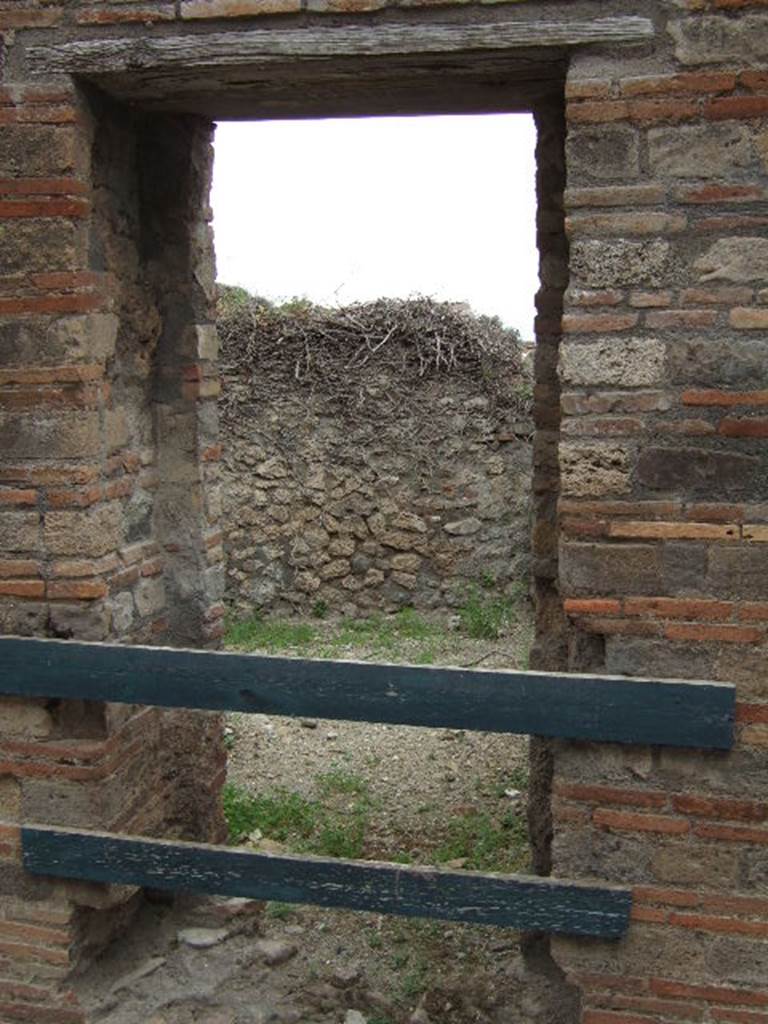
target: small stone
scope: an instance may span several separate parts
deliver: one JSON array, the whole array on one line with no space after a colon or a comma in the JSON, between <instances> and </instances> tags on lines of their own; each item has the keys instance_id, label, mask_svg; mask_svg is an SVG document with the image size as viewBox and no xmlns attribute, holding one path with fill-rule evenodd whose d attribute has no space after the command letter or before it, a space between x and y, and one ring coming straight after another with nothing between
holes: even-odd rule
<instances>
[{"instance_id":1,"label":"small stone","mask_svg":"<svg viewBox=\"0 0 768 1024\"><path fill-rule=\"evenodd\" d=\"M474 517L470 517L465 519L447 523L443 527L446 532L452 535L462 536L467 535L471 535L479 531L482 525L480 521Z\"/></svg>"},{"instance_id":2,"label":"small stone","mask_svg":"<svg viewBox=\"0 0 768 1024\"><path fill-rule=\"evenodd\" d=\"M368 1018L363 1015L360 1011L352 1009L347 1011L344 1020L344 1024L367 1024Z\"/></svg>"},{"instance_id":3,"label":"small stone","mask_svg":"<svg viewBox=\"0 0 768 1024\"><path fill-rule=\"evenodd\" d=\"M339 966L335 969L331 978L331 983L334 987L342 989L350 988L360 980L361 976L361 969L357 964Z\"/></svg>"},{"instance_id":4,"label":"small stone","mask_svg":"<svg viewBox=\"0 0 768 1024\"><path fill-rule=\"evenodd\" d=\"M318 724L317 720L308 718L303 718L300 720L300 724L303 728L312 730L317 728Z\"/></svg>"},{"instance_id":5,"label":"small stone","mask_svg":"<svg viewBox=\"0 0 768 1024\"><path fill-rule=\"evenodd\" d=\"M200 949L205 949L210 948L222 942L228 937L227 929L190 928L179 930L176 937L178 941L193 948Z\"/></svg>"},{"instance_id":6,"label":"small stone","mask_svg":"<svg viewBox=\"0 0 768 1024\"><path fill-rule=\"evenodd\" d=\"M443 862L442 866L446 868L455 869L461 869L466 867L469 858L455 858L448 861Z\"/></svg>"},{"instance_id":7,"label":"small stone","mask_svg":"<svg viewBox=\"0 0 768 1024\"><path fill-rule=\"evenodd\" d=\"M325 737L327 741L331 742L338 739L338 733L334 731L329 731Z\"/></svg>"},{"instance_id":8,"label":"small stone","mask_svg":"<svg viewBox=\"0 0 768 1024\"><path fill-rule=\"evenodd\" d=\"M298 951L297 947L293 944L281 940L271 939L260 939L255 944L256 952L260 955L268 966L278 966L286 962L294 957Z\"/></svg>"}]
</instances>

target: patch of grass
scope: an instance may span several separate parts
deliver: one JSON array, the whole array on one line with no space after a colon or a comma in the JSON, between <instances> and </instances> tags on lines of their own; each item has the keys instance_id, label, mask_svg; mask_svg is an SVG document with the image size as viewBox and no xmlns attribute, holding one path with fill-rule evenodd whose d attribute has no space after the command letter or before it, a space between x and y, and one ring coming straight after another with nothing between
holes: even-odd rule
<instances>
[{"instance_id":1,"label":"patch of grass","mask_svg":"<svg viewBox=\"0 0 768 1024\"><path fill-rule=\"evenodd\" d=\"M278 901L272 901L267 903L265 910L265 914L269 917L276 920L284 920L288 919L296 913L296 907L292 904L285 903Z\"/></svg>"},{"instance_id":2,"label":"patch of grass","mask_svg":"<svg viewBox=\"0 0 768 1024\"><path fill-rule=\"evenodd\" d=\"M327 796L338 794L368 795L369 788L367 782L358 774L335 763L328 771L321 773L317 776L317 782L318 788L322 795Z\"/></svg>"},{"instance_id":3,"label":"patch of grass","mask_svg":"<svg viewBox=\"0 0 768 1024\"><path fill-rule=\"evenodd\" d=\"M462 631L468 636L474 639L498 639L516 620L514 601L505 596L484 592L480 587L474 586L467 592L464 604L459 608L459 618Z\"/></svg>"},{"instance_id":4,"label":"patch of grass","mask_svg":"<svg viewBox=\"0 0 768 1024\"><path fill-rule=\"evenodd\" d=\"M321 620L325 619L328 613L328 606L326 601L319 599L313 603L311 611L314 618L321 619Z\"/></svg>"},{"instance_id":5,"label":"patch of grass","mask_svg":"<svg viewBox=\"0 0 768 1024\"><path fill-rule=\"evenodd\" d=\"M329 639L331 646L337 650L348 646L367 647L373 657L396 654L405 646L411 647L414 642L427 642L445 634L440 626L426 620L411 608L404 608L392 616L376 615L360 619L343 619L337 633ZM422 652L415 650L413 657L418 658Z\"/></svg>"},{"instance_id":6,"label":"patch of grass","mask_svg":"<svg viewBox=\"0 0 768 1024\"><path fill-rule=\"evenodd\" d=\"M467 869L487 871L519 871L527 861L528 851L528 835L525 821L510 811L499 820L485 812L477 812L470 815L452 820L449 825L446 838L434 853L437 864L464 858Z\"/></svg>"},{"instance_id":7,"label":"patch of grass","mask_svg":"<svg viewBox=\"0 0 768 1024\"><path fill-rule=\"evenodd\" d=\"M298 648L305 648L314 643L317 637L317 630L307 623L278 620L266 620L257 615L230 625L224 637L225 646L246 651L261 649L273 652Z\"/></svg>"},{"instance_id":8,"label":"patch of grass","mask_svg":"<svg viewBox=\"0 0 768 1024\"><path fill-rule=\"evenodd\" d=\"M317 802L311 801L294 792L280 789L268 794L253 794L241 787L227 782L223 790L223 809L229 828L231 842L238 842L257 829L264 835L279 842L293 843L309 837L316 829L323 810Z\"/></svg>"}]
</instances>

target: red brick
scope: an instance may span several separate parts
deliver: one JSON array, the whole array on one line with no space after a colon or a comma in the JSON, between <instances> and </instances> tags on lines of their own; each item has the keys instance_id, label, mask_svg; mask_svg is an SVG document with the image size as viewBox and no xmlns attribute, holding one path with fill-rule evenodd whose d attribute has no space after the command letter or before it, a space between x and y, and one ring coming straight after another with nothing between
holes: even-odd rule
<instances>
[{"instance_id":1,"label":"red brick","mask_svg":"<svg viewBox=\"0 0 768 1024\"><path fill-rule=\"evenodd\" d=\"M742 826L732 826L698 823L692 828L696 837L734 842L743 842L757 844L768 844L768 829L761 829Z\"/></svg>"},{"instance_id":2,"label":"red brick","mask_svg":"<svg viewBox=\"0 0 768 1024\"><path fill-rule=\"evenodd\" d=\"M582 1020L582 1024L649 1024L649 1018L645 1016L640 1016L620 1011L613 1011L589 1009L583 1012Z\"/></svg>"},{"instance_id":3,"label":"red brick","mask_svg":"<svg viewBox=\"0 0 768 1024\"><path fill-rule=\"evenodd\" d=\"M689 823L686 819L664 815L645 814L637 812L617 811L597 807L593 813L593 820L596 825L621 830L650 832L662 834L683 834L689 832Z\"/></svg>"},{"instance_id":4,"label":"red brick","mask_svg":"<svg viewBox=\"0 0 768 1024\"><path fill-rule=\"evenodd\" d=\"M566 218L566 232L571 235L612 236L635 235L641 236L679 233L685 229L688 223L685 215L649 211L624 213L576 213Z\"/></svg>"},{"instance_id":5,"label":"red brick","mask_svg":"<svg viewBox=\"0 0 768 1024\"><path fill-rule=\"evenodd\" d=\"M104 8L82 10L78 12L75 19L78 24L100 24L104 25L140 22L144 24L149 24L154 22L175 20L174 6L163 7L142 5L128 8L124 7L102 9Z\"/></svg>"},{"instance_id":6,"label":"red brick","mask_svg":"<svg viewBox=\"0 0 768 1024\"><path fill-rule=\"evenodd\" d=\"M652 329L698 328L711 326L717 321L717 312L710 310L662 310L647 313L645 319L646 325Z\"/></svg>"},{"instance_id":7,"label":"red brick","mask_svg":"<svg viewBox=\"0 0 768 1024\"><path fill-rule=\"evenodd\" d=\"M665 307L670 305L672 301L672 293L668 291L658 291L654 292L642 291L635 291L630 294L630 305L637 308L652 308Z\"/></svg>"},{"instance_id":8,"label":"red brick","mask_svg":"<svg viewBox=\"0 0 768 1024\"><path fill-rule=\"evenodd\" d=\"M65 966L69 966L69 953L63 949L50 949L35 945L34 946L20 943L0 942L0 956L6 956L10 961L39 962Z\"/></svg>"},{"instance_id":9,"label":"red brick","mask_svg":"<svg viewBox=\"0 0 768 1024\"><path fill-rule=\"evenodd\" d=\"M618 1008L636 1010L642 1013L653 1014L659 1017L667 1018L671 1017L677 1019L689 1021L701 1021L704 1016L704 1007L678 1002L664 1001L651 998L642 998L629 996L617 995L610 999L611 1005Z\"/></svg>"},{"instance_id":10,"label":"red brick","mask_svg":"<svg viewBox=\"0 0 768 1024\"><path fill-rule=\"evenodd\" d=\"M0 490L0 505L13 506L33 506L37 504L37 491L28 489L8 489L4 490Z\"/></svg>"},{"instance_id":11,"label":"red brick","mask_svg":"<svg viewBox=\"0 0 768 1024\"><path fill-rule=\"evenodd\" d=\"M181 4L181 18L186 19L229 18L248 17L265 14L294 13L301 9L301 0L184 0Z\"/></svg>"},{"instance_id":12,"label":"red brick","mask_svg":"<svg viewBox=\"0 0 768 1024\"><path fill-rule=\"evenodd\" d=\"M50 508L64 508L68 507L83 508L91 506L101 500L103 496L101 484L96 484L83 490L69 489L51 489L46 492L46 499Z\"/></svg>"},{"instance_id":13,"label":"red brick","mask_svg":"<svg viewBox=\"0 0 768 1024\"><path fill-rule=\"evenodd\" d=\"M661 618L701 619L726 621L731 618L735 607L733 603L707 599L696 599L656 597L629 597L624 600L624 612L629 615L648 615Z\"/></svg>"},{"instance_id":14,"label":"red brick","mask_svg":"<svg viewBox=\"0 0 768 1024\"><path fill-rule=\"evenodd\" d=\"M711 120L715 120L760 118L768 115L768 96L746 96L742 95L715 99L706 104L704 108L704 115Z\"/></svg>"},{"instance_id":15,"label":"red brick","mask_svg":"<svg viewBox=\"0 0 768 1024\"><path fill-rule=\"evenodd\" d=\"M749 921L738 919L699 914L685 914L673 911L670 915L670 924L696 930L717 933L749 935L763 937L768 937L768 922Z\"/></svg>"},{"instance_id":16,"label":"red brick","mask_svg":"<svg viewBox=\"0 0 768 1024\"><path fill-rule=\"evenodd\" d=\"M752 301L753 293L751 288L747 287L710 285L706 288L688 288L681 291L680 296L681 303L685 305L724 305L747 304Z\"/></svg>"},{"instance_id":17,"label":"red brick","mask_svg":"<svg viewBox=\"0 0 768 1024\"><path fill-rule=\"evenodd\" d=\"M730 1005L755 1006L768 1006L768 992L706 985L692 985L676 980L651 977L650 982L651 991L659 995L676 998L699 1000Z\"/></svg>"},{"instance_id":18,"label":"red brick","mask_svg":"<svg viewBox=\"0 0 768 1024\"><path fill-rule=\"evenodd\" d=\"M201 451L200 456L202 461L220 461L223 454L223 447L220 443L215 445L209 446Z\"/></svg>"},{"instance_id":19,"label":"red brick","mask_svg":"<svg viewBox=\"0 0 768 1024\"><path fill-rule=\"evenodd\" d=\"M628 116L629 108L627 101L599 101L595 100L568 104L567 109L567 118L572 123L606 123L615 121L626 120Z\"/></svg>"},{"instance_id":20,"label":"red brick","mask_svg":"<svg viewBox=\"0 0 768 1024\"><path fill-rule=\"evenodd\" d=\"M727 418L720 421L718 428L718 432L722 435L728 437L768 437L768 418L762 419L755 418L749 419L737 419Z\"/></svg>"},{"instance_id":21,"label":"red brick","mask_svg":"<svg viewBox=\"0 0 768 1024\"><path fill-rule=\"evenodd\" d=\"M554 792L560 796L568 799L600 804L641 807L660 808L665 806L667 802L667 794L660 792L651 792L627 788L597 785L562 783L555 783Z\"/></svg>"},{"instance_id":22,"label":"red brick","mask_svg":"<svg viewBox=\"0 0 768 1024\"><path fill-rule=\"evenodd\" d=\"M52 27L61 21L62 11L53 9L45 10L35 10L31 7L18 10L7 10L0 11L0 29L5 30L11 29L38 28Z\"/></svg>"},{"instance_id":23,"label":"red brick","mask_svg":"<svg viewBox=\"0 0 768 1024\"><path fill-rule=\"evenodd\" d=\"M766 633L764 629L731 625L710 625L681 624L667 626L665 632L668 639L677 640L710 641L726 643L740 643L747 644L758 643L765 639Z\"/></svg>"},{"instance_id":24,"label":"red brick","mask_svg":"<svg viewBox=\"0 0 768 1024\"><path fill-rule=\"evenodd\" d=\"M664 205L668 194L664 186L657 184L636 184L630 185L595 186L566 189L565 197L565 209L589 207L605 207Z\"/></svg>"},{"instance_id":25,"label":"red brick","mask_svg":"<svg viewBox=\"0 0 768 1024\"><path fill-rule=\"evenodd\" d=\"M712 1011L713 1018L718 1021L734 1022L734 1024L768 1024L768 1014L751 1011L721 1009L717 1008Z\"/></svg>"},{"instance_id":26,"label":"red brick","mask_svg":"<svg viewBox=\"0 0 768 1024\"><path fill-rule=\"evenodd\" d=\"M698 894L685 890L675 890L663 889L656 887L638 886L633 889L633 898L638 901L650 903L659 903L674 906L682 906L687 907L698 906L700 901Z\"/></svg>"},{"instance_id":27,"label":"red brick","mask_svg":"<svg viewBox=\"0 0 768 1024\"><path fill-rule=\"evenodd\" d=\"M599 501L570 499L562 498L559 503L559 512L564 513L582 514L593 516L643 516L649 519L654 520L660 517L667 517L679 514L682 507L679 502L665 501Z\"/></svg>"},{"instance_id":28,"label":"red brick","mask_svg":"<svg viewBox=\"0 0 768 1024\"><path fill-rule=\"evenodd\" d=\"M628 116L630 120L639 123L651 123L659 121L666 121L676 123L700 117L700 103L696 100L682 101L674 99L666 100L634 100L629 105Z\"/></svg>"},{"instance_id":29,"label":"red brick","mask_svg":"<svg viewBox=\"0 0 768 1024\"><path fill-rule=\"evenodd\" d=\"M674 795L671 800L675 810L681 813L703 817L756 822L762 822L768 820L768 803L724 798L706 797L695 795Z\"/></svg>"},{"instance_id":30,"label":"red brick","mask_svg":"<svg viewBox=\"0 0 768 1024\"><path fill-rule=\"evenodd\" d=\"M710 422L700 418L688 418L676 420L663 421L657 424L656 428L659 433L671 435L684 436L704 436L716 433L716 427Z\"/></svg>"},{"instance_id":31,"label":"red brick","mask_svg":"<svg viewBox=\"0 0 768 1024\"><path fill-rule=\"evenodd\" d=\"M649 923L659 923L663 924L667 923L669 916L669 911L663 909L638 906L633 904L630 915L631 920Z\"/></svg>"},{"instance_id":32,"label":"red brick","mask_svg":"<svg viewBox=\"0 0 768 1024\"><path fill-rule=\"evenodd\" d=\"M685 518L694 521L705 522L740 523L744 519L745 511L744 506L740 505L723 503L694 503L685 508Z\"/></svg>"},{"instance_id":33,"label":"red brick","mask_svg":"<svg viewBox=\"0 0 768 1024\"><path fill-rule=\"evenodd\" d=\"M585 599L569 598L564 601L564 611L568 614L621 614L621 602L614 599L603 599L599 598L591 599Z\"/></svg>"},{"instance_id":34,"label":"red brick","mask_svg":"<svg viewBox=\"0 0 768 1024\"><path fill-rule=\"evenodd\" d=\"M597 79L585 79L581 80L569 78L566 82L565 93L567 99L596 99L609 98L611 95L612 84L603 78Z\"/></svg>"},{"instance_id":35,"label":"red brick","mask_svg":"<svg viewBox=\"0 0 768 1024\"><path fill-rule=\"evenodd\" d=\"M768 899L762 899L751 896L742 896L704 895L701 901L704 908L714 910L718 910L729 913L751 917L768 917Z\"/></svg>"},{"instance_id":36,"label":"red brick","mask_svg":"<svg viewBox=\"0 0 768 1024\"><path fill-rule=\"evenodd\" d=\"M703 390L691 389L683 392L682 400L685 405L708 406L759 406L768 405L768 390L762 390L747 392L731 392L709 389Z\"/></svg>"},{"instance_id":37,"label":"red brick","mask_svg":"<svg viewBox=\"0 0 768 1024\"><path fill-rule=\"evenodd\" d=\"M0 1004L0 1012L5 1014L9 1024L17 1024L17 1022L28 1022L28 1024L86 1024L85 1012L77 1008L55 1007L15 1003L13 1004Z\"/></svg>"},{"instance_id":38,"label":"red brick","mask_svg":"<svg viewBox=\"0 0 768 1024\"><path fill-rule=\"evenodd\" d=\"M737 609L737 616L740 621L761 622L768 622L768 602L746 602L739 605Z\"/></svg>"},{"instance_id":39,"label":"red brick","mask_svg":"<svg viewBox=\"0 0 768 1024\"><path fill-rule=\"evenodd\" d=\"M745 540L752 542L768 542L768 525L758 524L744 524L742 531L742 535Z\"/></svg>"},{"instance_id":40,"label":"red brick","mask_svg":"<svg viewBox=\"0 0 768 1024\"><path fill-rule=\"evenodd\" d=\"M608 524L604 521L593 519L586 519L582 520L569 517L564 517L561 522L561 529L565 535L577 537L596 537L607 536L608 530Z\"/></svg>"},{"instance_id":41,"label":"red brick","mask_svg":"<svg viewBox=\"0 0 768 1024\"><path fill-rule=\"evenodd\" d=\"M694 223L693 227L697 232L704 233L714 232L725 233L743 229L747 230L758 231L768 225L768 216L757 216L732 214L705 218Z\"/></svg>"},{"instance_id":42,"label":"red brick","mask_svg":"<svg viewBox=\"0 0 768 1024\"><path fill-rule=\"evenodd\" d=\"M10 580L0 580L0 595L5 596L34 599L45 597L45 583L41 580L32 580L12 579Z\"/></svg>"},{"instance_id":43,"label":"red brick","mask_svg":"<svg viewBox=\"0 0 768 1024\"><path fill-rule=\"evenodd\" d=\"M7 579L10 577L40 577L40 565L36 561L19 559L0 559L0 578Z\"/></svg>"},{"instance_id":44,"label":"red brick","mask_svg":"<svg viewBox=\"0 0 768 1024\"><path fill-rule=\"evenodd\" d=\"M86 293L65 295L10 299L0 299L0 315L23 314L70 313L84 313L96 310L103 304L103 300L100 296Z\"/></svg>"},{"instance_id":45,"label":"red brick","mask_svg":"<svg viewBox=\"0 0 768 1024\"><path fill-rule=\"evenodd\" d=\"M640 522L612 522L609 529L610 536L629 538L643 538L664 540L677 539L702 540L739 540L739 526L704 523Z\"/></svg>"},{"instance_id":46,"label":"red brick","mask_svg":"<svg viewBox=\"0 0 768 1024\"><path fill-rule=\"evenodd\" d=\"M14 200L0 201L0 218L4 219L23 218L36 218L69 217L79 218L86 217L90 211L90 205L87 201L80 199L47 199L45 200L28 201Z\"/></svg>"},{"instance_id":47,"label":"red brick","mask_svg":"<svg viewBox=\"0 0 768 1024\"><path fill-rule=\"evenodd\" d=\"M163 572L164 564L164 560L161 556L143 563L140 570L142 577L148 577L158 575Z\"/></svg>"},{"instance_id":48,"label":"red brick","mask_svg":"<svg viewBox=\"0 0 768 1024\"><path fill-rule=\"evenodd\" d=\"M664 95L682 93L717 93L733 90L736 85L736 75L728 73L697 72L651 77L647 76L623 79L620 84L620 92L625 96L648 95Z\"/></svg>"},{"instance_id":49,"label":"red brick","mask_svg":"<svg viewBox=\"0 0 768 1024\"><path fill-rule=\"evenodd\" d=\"M47 585L47 595L49 599L82 600L95 600L107 596L107 587L103 580L70 580L50 581Z\"/></svg>"},{"instance_id":50,"label":"red brick","mask_svg":"<svg viewBox=\"0 0 768 1024\"><path fill-rule=\"evenodd\" d=\"M737 702L736 709L736 720L741 723L768 723L768 704L747 704L743 702Z\"/></svg>"}]
</instances>

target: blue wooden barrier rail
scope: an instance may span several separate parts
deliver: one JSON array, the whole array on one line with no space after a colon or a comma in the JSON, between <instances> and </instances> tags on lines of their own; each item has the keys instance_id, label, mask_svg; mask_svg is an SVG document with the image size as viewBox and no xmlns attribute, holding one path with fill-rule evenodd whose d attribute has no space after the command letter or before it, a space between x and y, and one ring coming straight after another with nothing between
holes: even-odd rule
<instances>
[{"instance_id":1,"label":"blue wooden barrier rail","mask_svg":"<svg viewBox=\"0 0 768 1024\"><path fill-rule=\"evenodd\" d=\"M32 639L0 638L0 695L94 700L213 710L233 711L536 735L576 740L729 750L733 741L735 690L730 684L643 680L615 677L441 668L307 660L226 653Z\"/></svg>"},{"instance_id":2,"label":"blue wooden barrier rail","mask_svg":"<svg viewBox=\"0 0 768 1024\"><path fill-rule=\"evenodd\" d=\"M107 701L209 710L250 712L537 735L579 740L725 749L733 744L735 689L727 684L333 662L35 639L0 638L0 695ZM505 876L356 861L272 855L209 846L27 824L21 829L24 864L31 873L86 880L198 891L507 926L520 929L609 938L619 937L628 927L632 893L622 888L524 876Z\"/></svg>"}]
</instances>

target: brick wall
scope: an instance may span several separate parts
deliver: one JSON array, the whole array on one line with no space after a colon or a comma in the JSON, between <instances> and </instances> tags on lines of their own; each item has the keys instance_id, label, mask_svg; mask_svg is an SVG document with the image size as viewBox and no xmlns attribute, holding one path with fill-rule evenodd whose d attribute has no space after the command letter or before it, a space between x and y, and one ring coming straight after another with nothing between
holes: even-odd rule
<instances>
[{"instance_id":1,"label":"brick wall","mask_svg":"<svg viewBox=\"0 0 768 1024\"><path fill-rule=\"evenodd\" d=\"M0 625L7 632L134 640L215 641L222 613L215 349L209 308L212 273L206 201L209 125L197 115L143 115L63 77L29 79L26 56L29 44L113 34L192 33L261 26L366 24L431 21L594 17L626 12L651 16L656 38L637 47L574 50L567 74L567 139L557 104L540 109L542 289L539 299L534 561L541 612L536 662L550 667L733 680L739 688L739 743L730 755L551 743L537 746L537 865L559 875L624 881L635 889L635 921L621 943L554 940L551 954L580 993L585 1024L633 1024L681 1020L762 1024L768 1021L768 693L765 668L768 595L766 412L768 77L768 15L761 0L640 0L634 4L544 0L502 4L376 12L384 0L184 0L180 2L44 2L0 0L3 58L0 82L0 449ZM101 927L98 906L125 901L126 893L32 881L19 869L18 821L29 818L132 829L215 833L216 726L139 711L4 701L0 795L0 1021L81 1022L82 1014L61 982ZM201 741L212 751L198 785L179 789ZM142 756L178 743L179 760ZM568 244L570 283L562 306Z\"/></svg>"},{"instance_id":2,"label":"brick wall","mask_svg":"<svg viewBox=\"0 0 768 1024\"><path fill-rule=\"evenodd\" d=\"M768 21L755 3L686 3L657 6L669 18L656 53L636 65L575 60L567 83L568 157L567 223L572 251L561 361L562 399L560 592L573 633L571 665L577 637L594 637L590 668L630 674L729 680L738 684L738 741L731 754L560 745L554 753L552 862L555 871L630 883L636 899L629 937L612 947L555 940L554 957L582 990L585 1024L636 1024L648 1020L768 1021L768 678L766 674L768 593L765 312L766 81L754 66L768 58Z\"/></svg>"}]
</instances>

